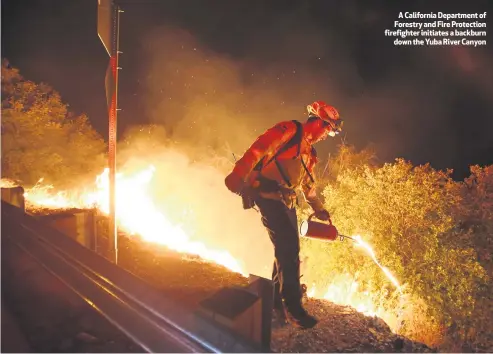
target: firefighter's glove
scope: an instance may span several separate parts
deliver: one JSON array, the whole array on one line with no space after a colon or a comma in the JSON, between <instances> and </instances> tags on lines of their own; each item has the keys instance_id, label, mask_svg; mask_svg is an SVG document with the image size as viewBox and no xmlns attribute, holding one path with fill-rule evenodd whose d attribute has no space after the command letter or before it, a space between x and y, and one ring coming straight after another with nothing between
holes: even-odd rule
<instances>
[{"instance_id":1,"label":"firefighter's glove","mask_svg":"<svg viewBox=\"0 0 493 354\"><path fill-rule=\"evenodd\" d=\"M315 212L315 217L320 220L325 221L329 221L330 219L330 214L327 210L323 209L322 209Z\"/></svg>"},{"instance_id":2,"label":"firefighter's glove","mask_svg":"<svg viewBox=\"0 0 493 354\"><path fill-rule=\"evenodd\" d=\"M236 194L241 195L241 193L245 186L245 182L242 177L237 174L233 172L232 171L225 179L225 184L228 189L232 192Z\"/></svg>"}]
</instances>

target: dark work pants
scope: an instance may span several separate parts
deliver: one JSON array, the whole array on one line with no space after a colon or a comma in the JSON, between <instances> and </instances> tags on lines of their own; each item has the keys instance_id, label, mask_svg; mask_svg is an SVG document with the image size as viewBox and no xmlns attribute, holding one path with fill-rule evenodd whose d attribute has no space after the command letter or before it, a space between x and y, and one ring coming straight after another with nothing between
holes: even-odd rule
<instances>
[{"instance_id":1,"label":"dark work pants","mask_svg":"<svg viewBox=\"0 0 493 354\"><path fill-rule=\"evenodd\" d=\"M262 221L268 232L274 247L275 260L273 272L274 292L274 306L278 308L281 306L281 296L288 311L295 315L302 309L301 305L302 297L300 282L300 260L299 258L300 246L299 236L297 228L297 220L296 209L290 209L281 201L262 198L258 197L255 202L262 216Z\"/></svg>"}]
</instances>

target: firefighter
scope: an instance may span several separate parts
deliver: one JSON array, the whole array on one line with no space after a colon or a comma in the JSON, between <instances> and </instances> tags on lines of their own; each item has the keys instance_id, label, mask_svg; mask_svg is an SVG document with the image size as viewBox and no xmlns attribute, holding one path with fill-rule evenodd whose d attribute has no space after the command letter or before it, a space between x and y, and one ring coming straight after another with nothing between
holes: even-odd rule
<instances>
[{"instance_id":1,"label":"firefighter","mask_svg":"<svg viewBox=\"0 0 493 354\"><path fill-rule=\"evenodd\" d=\"M296 190L300 188L307 202L319 220L330 220L330 215L316 194L313 172L317 159L316 150L312 145L330 136L334 136L342 130L342 122L336 109L322 101L317 101L307 106L308 118L306 122L290 121L280 122L259 136L256 140L236 163L232 171L225 179L225 184L230 191L242 196L244 208L249 209L256 205L261 215L262 223L266 228L273 244L275 257L273 273L274 291L274 308L283 312L287 321L296 327L311 328L317 324L317 320L306 312L302 305L302 290L300 282L300 261L299 256L300 246L296 212L297 197Z\"/></svg>"}]
</instances>

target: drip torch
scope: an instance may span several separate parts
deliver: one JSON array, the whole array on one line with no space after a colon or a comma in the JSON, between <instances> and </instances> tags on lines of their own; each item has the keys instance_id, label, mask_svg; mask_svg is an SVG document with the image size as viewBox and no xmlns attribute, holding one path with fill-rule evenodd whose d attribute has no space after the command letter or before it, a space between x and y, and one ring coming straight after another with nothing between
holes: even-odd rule
<instances>
[{"instance_id":1,"label":"drip torch","mask_svg":"<svg viewBox=\"0 0 493 354\"><path fill-rule=\"evenodd\" d=\"M300 226L300 235L303 237L324 241L333 241L339 238L342 242L345 238L353 241L354 242L358 242L353 238L345 235L339 234L336 228L332 223L331 219L328 220L329 223L318 222L312 220L315 215L314 213L308 217L308 219L303 221Z\"/></svg>"}]
</instances>

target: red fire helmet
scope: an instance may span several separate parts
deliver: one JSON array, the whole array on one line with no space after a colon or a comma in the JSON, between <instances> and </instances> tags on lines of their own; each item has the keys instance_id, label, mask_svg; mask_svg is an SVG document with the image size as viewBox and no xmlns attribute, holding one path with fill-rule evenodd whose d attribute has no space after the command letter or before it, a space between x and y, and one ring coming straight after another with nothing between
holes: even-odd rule
<instances>
[{"instance_id":1,"label":"red fire helmet","mask_svg":"<svg viewBox=\"0 0 493 354\"><path fill-rule=\"evenodd\" d=\"M326 121L330 121L339 120L340 118L339 113L336 108L327 104L323 101L316 101L311 104L307 106L307 109L308 113Z\"/></svg>"}]
</instances>

